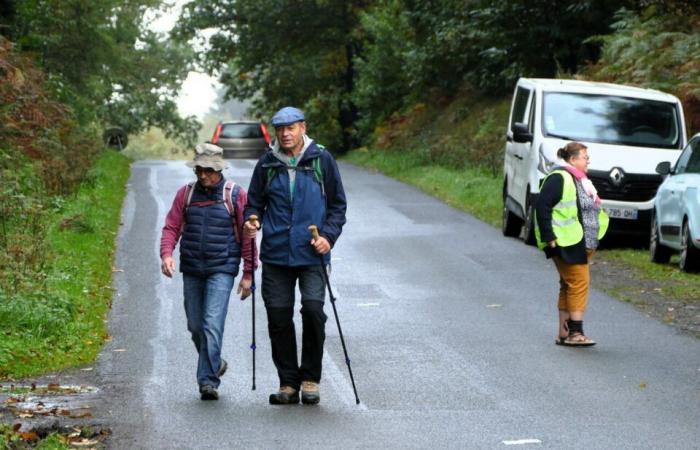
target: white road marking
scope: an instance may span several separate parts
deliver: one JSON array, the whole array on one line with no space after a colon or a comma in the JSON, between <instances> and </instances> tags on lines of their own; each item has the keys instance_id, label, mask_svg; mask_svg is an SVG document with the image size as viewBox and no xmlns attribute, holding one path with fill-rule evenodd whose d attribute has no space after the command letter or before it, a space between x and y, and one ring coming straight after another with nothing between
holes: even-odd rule
<instances>
[{"instance_id":1,"label":"white road marking","mask_svg":"<svg viewBox=\"0 0 700 450\"><path fill-rule=\"evenodd\" d=\"M380 303L358 303L357 306L360 307L376 307L380 306Z\"/></svg>"},{"instance_id":2,"label":"white road marking","mask_svg":"<svg viewBox=\"0 0 700 450\"><path fill-rule=\"evenodd\" d=\"M505 440L501 442L506 445L517 445L536 444L541 444L542 442L541 440L537 439L521 439L517 440Z\"/></svg>"}]
</instances>

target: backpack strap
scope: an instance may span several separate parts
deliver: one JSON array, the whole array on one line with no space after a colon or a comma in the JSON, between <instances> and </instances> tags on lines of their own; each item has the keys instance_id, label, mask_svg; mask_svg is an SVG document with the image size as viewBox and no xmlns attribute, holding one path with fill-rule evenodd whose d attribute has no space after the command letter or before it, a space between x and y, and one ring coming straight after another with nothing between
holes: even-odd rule
<instances>
[{"instance_id":1,"label":"backpack strap","mask_svg":"<svg viewBox=\"0 0 700 450\"><path fill-rule=\"evenodd\" d=\"M312 159L311 165L310 169L306 166L294 166L286 165L279 161L263 164L263 166L266 170L266 174L265 193L269 192L270 185L280 169L284 168L289 170L313 170L315 180L320 184L323 197L326 197L323 169L321 163L321 156ZM325 152L325 147L320 144L315 144L321 153Z\"/></svg>"},{"instance_id":2,"label":"backpack strap","mask_svg":"<svg viewBox=\"0 0 700 450\"><path fill-rule=\"evenodd\" d=\"M185 187L185 202L183 203L182 214L182 221L181 232L184 231L186 220L186 212L190 205L193 194L195 182L189 182Z\"/></svg>"},{"instance_id":3,"label":"backpack strap","mask_svg":"<svg viewBox=\"0 0 700 450\"><path fill-rule=\"evenodd\" d=\"M231 180L227 180L225 184L223 192L224 204L231 218L235 237L237 243L241 243L237 220L237 198L241 188L236 183Z\"/></svg>"},{"instance_id":4,"label":"backpack strap","mask_svg":"<svg viewBox=\"0 0 700 450\"><path fill-rule=\"evenodd\" d=\"M193 196L194 186L196 182L191 182L186 185L185 192L185 201L183 209L183 214L184 214L189 206L190 206L192 197Z\"/></svg>"}]
</instances>

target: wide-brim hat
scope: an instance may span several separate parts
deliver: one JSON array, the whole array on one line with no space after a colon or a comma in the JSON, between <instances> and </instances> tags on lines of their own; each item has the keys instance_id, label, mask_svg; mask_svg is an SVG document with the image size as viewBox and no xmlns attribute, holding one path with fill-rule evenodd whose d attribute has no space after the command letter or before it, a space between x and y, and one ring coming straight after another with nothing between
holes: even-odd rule
<instances>
[{"instance_id":1,"label":"wide-brim hat","mask_svg":"<svg viewBox=\"0 0 700 450\"><path fill-rule=\"evenodd\" d=\"M195 150L195 156L193 160L186 162L186 166L194 168L197 167L210 168L216 171L221 171L227 167L228 167L228 163L223 159L223 149L216 145L208 143L205 143L196 145Z\"/></svg>"}]
</instances>

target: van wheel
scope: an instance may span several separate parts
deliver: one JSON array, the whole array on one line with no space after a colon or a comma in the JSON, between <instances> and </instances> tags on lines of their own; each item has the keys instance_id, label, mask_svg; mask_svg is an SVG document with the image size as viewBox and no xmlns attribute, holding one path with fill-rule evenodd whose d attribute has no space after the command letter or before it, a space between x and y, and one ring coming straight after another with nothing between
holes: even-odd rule
<instances>
[{"instance_id":1,"label":"van wheel","mask_svg":"<svg viewBox=\"0 0 700 450\"><path fill-rule=\"evenodd\" d=\"M521 231L522 225L522 220L508 209L506 205L506 188L504 185L503 196L502 226L502 232L504 236L509 237L518 237Z\"/></svg>"},{"instance_id":2,"label":"van wheel","mask_svg":"<svg viewBox=\"0 0 700 450\"><path fill-rule=\"evenodd\" d=\"M650 261L657 263L668 263L671 257L672 252L670 248L663 245L659 242L660 236L656 216L656 211L652 211L652 215L650 233L649 249L650 253Z\"/></svg>"},{"instance_id":3,"label":"van wheel","mask_svg":"<svg viewBox=\"0 0 700 450\"><path fill-rule=\"evenodd\" d=\"M521 236L524 241L526 245L536 245L535 228L535 210L534 205L530 204L532 203L528 198L526 212L527 210L527 215L522 229Z\"/></svg>"},{"instance_id":4,"label":"van wheel","mask_svg":"<svg viewBox=\"0 0 700 450\"><path fill-rule=\"evenodd\" d=\"M700 250L693 245L689 230L687 218L683 223L681 246L681 251L679 265L682 270L686 272L695 272L700 270Z\"/></svg>"}]
</instances>

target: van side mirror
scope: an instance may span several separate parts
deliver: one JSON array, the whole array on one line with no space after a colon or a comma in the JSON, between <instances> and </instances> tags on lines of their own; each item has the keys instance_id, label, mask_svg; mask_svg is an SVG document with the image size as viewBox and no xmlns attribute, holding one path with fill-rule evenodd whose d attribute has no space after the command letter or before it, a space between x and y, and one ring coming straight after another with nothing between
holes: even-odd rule
<instances>
[{"instance_id":1,"label":"van side mirror","mask_svg":"<svg viewBox=\"0 0 700 450\"><path fill-rule=\"evenodd\" d=\"M659 163L656 167L655 171L660 175L667 175L671 173L671 163L667 161L666 161Z\"/></svg>"},{"instance_id":2,"label":"van side mirror","mask_svg":"<svg viewBox=\"0 0 700 450\"><path fill-rule=\"evenodd\" d=\"M533 136L529 131L528 126L524 124L519 122L515 122L512 127L513 139L515 142L522 143L532 142Z\"/></svg>"}]
</instances>

